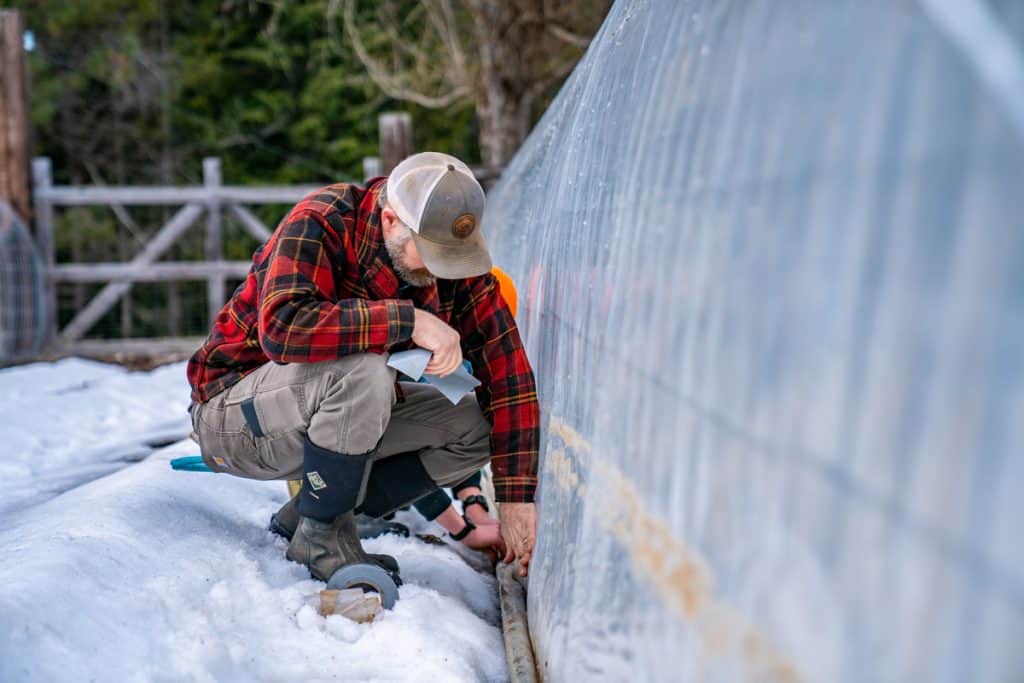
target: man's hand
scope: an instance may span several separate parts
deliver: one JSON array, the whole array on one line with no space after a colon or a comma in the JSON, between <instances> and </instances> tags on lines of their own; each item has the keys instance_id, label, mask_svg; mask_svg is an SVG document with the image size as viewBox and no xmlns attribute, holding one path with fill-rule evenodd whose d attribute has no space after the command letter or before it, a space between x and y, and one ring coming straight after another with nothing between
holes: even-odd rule
<instances>
[{"instance_id":1,"label":"man's hand","mask_svg":"<svg viewBox=\"0 0 1024 683\"><path fill-rule=\"evenodd\" d=\"M415 308L414 327L411 340L418 346L432 352L432 356L425 369L426 373L439 376L447 376L457 369L462 363L463 358L460 343L460 336L455 330L431 313Z\"/></svg>"},{"instance_id":2,"label":"man's hand","mask_svg":"<svg viewBox=\"0 0 1024 683\"><path fill-rule=\"evenodd\" d=\"M502 555L506 553L505 545L500 532L498 523L495 520L495 523L478 526L465 537L462 541L467 547L485 552L493 550Z\"/></svg>"},{"instance_id":3,"label":"man's hand","mask_svg":"<svg viewBox=\"0 0 1024 683\"><path fill-rule=\"evenodd\" d=\"M507 563L517 559L520 566L520 575L524 577L528 575L528 567L533 551L536 535L536 507L534 503L499 503L499 515L501 526L501 531L507 547L507 551L503 560Z\"/></svg>"}]
</instances>

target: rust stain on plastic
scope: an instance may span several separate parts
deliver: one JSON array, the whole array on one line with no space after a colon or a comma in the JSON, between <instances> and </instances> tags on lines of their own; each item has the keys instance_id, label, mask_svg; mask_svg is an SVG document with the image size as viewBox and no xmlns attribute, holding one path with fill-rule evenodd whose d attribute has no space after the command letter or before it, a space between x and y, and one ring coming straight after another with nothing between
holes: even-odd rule
<instances>
[{"instance_id":1,"label":"rust stain on plastic","mask_svg":"<svg viewBox=\"0 0 1024 683\"><path fill-rule=\"evenodd\" d=\"M592 497L604 503L590 508L601 524L628 553L636 569L649 580L653 588L674 610L694 627L705 657L733 656L743 662L751 679L792 683L803 680L795 665L752 624L736 610L716 599L714 579L711 569L702 557L673 535L669 527L645 508L642 497L633 482L613 464L595 459L581 467L583 457L592 455L592 444L561 419L552 415L548 427L549 437L558 437L545 451L544 468L563 491L581 494L589 487ZM586 469L586 482L580 470Z\"/></svg>"}]
</instances>

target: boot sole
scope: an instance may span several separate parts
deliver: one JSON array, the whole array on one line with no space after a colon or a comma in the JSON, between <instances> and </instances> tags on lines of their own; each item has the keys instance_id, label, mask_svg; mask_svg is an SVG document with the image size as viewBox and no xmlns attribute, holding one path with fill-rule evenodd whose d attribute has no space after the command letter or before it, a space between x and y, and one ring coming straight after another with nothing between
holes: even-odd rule
<instances>
[{"instance_id":1,"label":"boot sole","mask_svg":"<svg viewBox=\"0 0 1024 683\"><path fill-rule=\"evenodd\" d=\"M278 522L277 513L272 514L268 530L290 542L292 538L294 531L290 529Z\"/></svg>"}]
</instances>

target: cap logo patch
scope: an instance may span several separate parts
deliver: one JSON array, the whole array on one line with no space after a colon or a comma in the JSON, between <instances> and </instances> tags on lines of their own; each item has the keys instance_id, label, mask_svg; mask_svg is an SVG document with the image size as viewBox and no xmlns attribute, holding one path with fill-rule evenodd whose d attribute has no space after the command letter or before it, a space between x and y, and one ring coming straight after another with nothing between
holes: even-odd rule
<instances>
[{"instance_id":1,"label":"cap logo patch","mask_svg":"<svg viewBox=\"0 0 1024 683\"><path fill-rule=\"evenodd\" d=\"M452 234L456 237L461 239L469 236L474 230L476 226L476 220L473 214L467 213L457 216L452 225Z\"/></svg>"}]
</instances>

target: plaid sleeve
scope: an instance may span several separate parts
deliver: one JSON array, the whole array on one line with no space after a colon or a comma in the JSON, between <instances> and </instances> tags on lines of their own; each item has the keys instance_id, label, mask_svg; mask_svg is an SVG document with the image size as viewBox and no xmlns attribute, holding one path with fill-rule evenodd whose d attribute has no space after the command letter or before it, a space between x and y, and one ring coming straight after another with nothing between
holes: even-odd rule
<instances>
[{"instance_id":1,"label":"plaid sleeve","mask_svg":"<svg viewBox=\"0 0 1024 683\"><path fill-rule=\"evenodd\" d=\"M496 500L508 502L533 502L537 481L540 413L534 377L514 319L499 292L495 278L489 274L471 280L457 304L454 326L461 333L464 356L473 364L474 375L482 382L476 393L482 410L492 424L491 441L493 480Z\"/></svg>"},{"instance_id":2,"label":"plaid sleeve","mask_svg":"<svg viewBox=\"0 0 1024 683\"><path fill-rule=\"evenodd\" d=\"M313 362L333 359L360 352L382 353L392 346L411 338L414 322L414 308L411 301L391 300L337 299L332 254L344 253L332 230L329 234L317 215L308 213L294 216L275 235L258 296L258 329L260 346L269 359L279 362Z\"/></svg>"}]
</instances>

